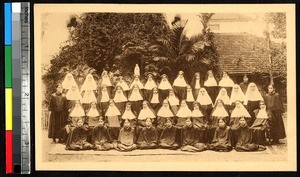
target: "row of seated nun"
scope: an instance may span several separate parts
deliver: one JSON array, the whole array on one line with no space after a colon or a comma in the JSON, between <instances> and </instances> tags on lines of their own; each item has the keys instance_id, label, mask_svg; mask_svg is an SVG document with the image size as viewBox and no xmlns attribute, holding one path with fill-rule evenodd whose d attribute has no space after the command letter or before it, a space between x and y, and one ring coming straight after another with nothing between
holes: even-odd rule
<instances>
[{"instance_id":1,"label":"row of seated nun","mask_svg":"<svg viewBox=\"0 0 300 177\"><path fill-rule=\"evenodd\" d=\"M185 125L180 129L174 126L170 117L166 119L165 127L159 134L156 128L152 124L152 118L146 118L144 127L138 130L130 125L132 124L128 118L123 121L123 126L120 130L117 140L113 140L111 136L110 129L105 124L104 119L100 118L96 126L90 131L84 124L83 119L78 119L76 127L72 129L68 137L66 145L66 150L88 150L93 149L99 151L106 151L111 149L115 149L119 151L131 151L137 149L154 149L158 148L174 150L179 148L183 151L196 152L200 152L206 150L224 151L228 152L235 148L236 151L252 151L265 150L265 147L255 143L252 138L253 131L248 126L244 117L239 117L239 127L235 130L236 136L235 138L229 126L226 125L224 119L219 119L217 128L215 129L213 140L209 143L204 142L200 132L194 125L193 119L189 118L185 119Z\"/></svg>"},{"instance_id":2,"label":"row of seated nun","mask_svg":"<svg viewBox=\"0 0 300 177\"><path fill-rule=\"evenodd\" d=\"M221 88L224 88L226 91L228 96L231 98L233 88L236 89L235 95L243 95L241 99L245 97L252 101L251 93L244 92L239 86L238 84L234 84L233 80L230 78L226 72L224 72L221 80L217 82L214 76L212 70L208 71L207 81L206 79L202 85L200 78L200 74L196 72L189 85L185 78L184 73L180 70L177 77L174 81L172 85L168 79L168 77L165 73L161 76L161 80L159 84L155 81L154 76L149 73L144 84L141 81L139 75L136 75L129 85L122 76L118 77L117 81L113 81L109 75L107 71L103 71L103 72L97 84L92 74L88 74L84 82L80 87L80 92L78 86L72 74L68 73L62 83L63 88L66 95L69 90L73 90L68 97L72 97L71 95L76 95L80 98L82 93L89 90L97 94L97 98L98 102L107 102L109 98L113 99L117 86L120 86L125 95L129 100L140 99L139 96L132 96L134 89L142 93L141 97L145 100L151 102L151 96L155 91L159 93L160 101L161 101L168 97L169 93L169 90L173 90L180 101L185 99L191 102L198 98L198 95L201 88L204 87L213 102L217 99L218 93ZM67 98L71 100L73 98ZM135 98L130 98L131 96Z\"/></svg>"},{"instance_id":3,"label":"row of seated nun","mask_svg":"<svg viewBox=\"0 0 300 177\"><path fill-rule=\"evenodd\" d=\"M99 119L103 117L110 130L110 137L114 140L118 139L120 129L123 125L124 120L129 120L131 126L139 130L146 126L146 118L151 118L153 126L156 128L159 135L165 127L166 121L167 119L171 119L175 127L180 130L185 124L187 118L191 118L193 120L193 124L198 131L203 143L207 143L212 141L215 131L218 126L219 119L223 119L226 125L230 126L233 131L234 136L236 136L235 131L239 126L239 118L244 117L248 126L255 130L255 139L258 144L262 144L266 143L264 134L266 129L269 128L269 123L272 116L266 109L266 107L263 101L261 103L260 109L254 111L255 116L255 120L253 120L248 112L240 101L236 101L235 107L230 115L225 108L222 100L217 100L216 105L208 116L206 111L201 106L198 102L194 102L192 112L188 107L186 101L183 100L176 114L175 115L169 103L166 99L157 113L152 109L150 104L146 101L143 101L142 106L143 107L139 114L136 114L132 108L132 104L129 102L126 103L124 113L120 112L113 100L111 100L107 109L104 114L101 114L101 110L97 109L97 105L94 101L86 112L85 112L78 100L70 111L68 123L65 128L68 135L75 126L78 119L83 119L85 123L90 130L94 128L97 124Z\"/></svg>"}]
</instances>

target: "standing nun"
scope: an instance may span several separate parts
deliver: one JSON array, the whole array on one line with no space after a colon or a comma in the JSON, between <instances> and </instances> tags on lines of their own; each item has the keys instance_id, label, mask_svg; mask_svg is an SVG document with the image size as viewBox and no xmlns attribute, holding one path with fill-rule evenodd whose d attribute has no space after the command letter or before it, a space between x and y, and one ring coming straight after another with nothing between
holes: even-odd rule
<instances>
[{"instance_id":1,"label":"standing nun","mask_svg":"<svg viewBox=\"0 0 300 177\"><path fill-rule=\"evenodd\" d=\"M231 94L232 89L234 85L234 83L232 79L228 76L227 72L224 71L222 74L222 77L220 81L219 82L219 86L220 88L224 88L226 89L228 94Z\"/></svg>"},{"instance_id":2,"label":"standing nun","mask_svg":"<svg viewBox=\"0 0 300 177\"><path fill-rule=\"evenodd\" d=\"M187 85L186 89L186 93L184 97L185 101L186 99L187 104L191 110L193 107L193 103L195 100L192 88L190 85Z\"/></svg>"},{"instance_id":3,"label":"standing nun","mask_svg":"<svg viewBox=\"0 0 300 177\"><path fill-rule=\"evenodd\" d=\"M169 118L173 120L175 115L174 114L171 109L169 103L167 99L165 99L162 104L161 108L158 110L157 117L157 128L159 132L159 136L162 129L163 130L165 128L165 124L168 117Z\"/></svg>"},{"instance_id":4,"label":"standing nun","mask_svg":"<svg viewBox=\"0 0 300 177\"><path fill-rule=\"evenodd\" d=\"M147 79L147 81L145 85L144 86L144 99L150 102L150 100L153 88L157 87L157 85L153 78L153 75L152 74L148 74Z\"/></svg>"},{"instance_id":5,"label":"standing nun","mask_svg":"<svg viewBox=\"0 0 300 177\"><path fill-rule=\"evenodd\" d=\"M73 85L68 91L66 95L68 108L69 109L73 106L76 100L81 100L82 98L81 94L80 93L77 85Z\"/></svg>"},{"instance_id":6,"label":"standing nun","mask_svg":"<svg viewBox=\"0 0 300 177\"><path fill-rule=\"evenodd\" d=\"M168 77L165 73L164 75L163 73L161 81L158 87L160 94L162 100L166 99L169 93L169 90L173 88L172 87L168 79Z\"/></svg>"},{"instance_id":7,"label":"standing nun","mask_svg":"<svg viewBox=\"0 0 300 177\"><path fill-rule=\"evenodd\" d=\"M90 129L94 128L98 123L100 118L102 117L101 112L97 109L97 105L96 102L92 102L90 106L90 109L86 111L86 121L85 121L88 125Z\"/></svg>"},{"instance_id":8,"label":"standing nun","mask_svg":"<svg viewBox=\"0 0 300 177\"><path fill-rule=\"evenodd\" d=\"M229 112L231 105L231 101L229 97L226 89L224 88L222 88L219 92L218 96L217 96L216 100L222 100L227 111Z\"/></svg>"},{"instance_id":9,"label":"standing nun","mask_svg":"<svg viewBox=\"0 0 300 177\"><path fill-rule=\"evenodd\" d=\"M180 101L184 99L184 97L186 94L186 90L187 84L186 80L184 76L184 72L183 71L179 71L179 72L176 79L174 80L173 84L174 90L177 94L178 97Z\"/></svg>"},{"instance_id":10,"label":"standing nun","mask_svg":"<svg viewBox=\"0 0 300 177\"><path fill-rule=\"evenodd\" d=\"M92 74L88 74L86 77L84 82L80 90L81 92L81 93L87 90L91 90L96 91L97 89L97 85Z\"/></svg>"},{"instance_id":11,"label":"standing nun","mask_svg":"<svg viewBox=\"0 0 300 177\"><path fill-rule=\"evenodd\" d=\"M226 109L225 108L224 104L222 100L217 100L215 105L212 111L212 113L210 117L209 124L210 122L210 127L208 132L208 136L209 142L212 140L214 133L215 130L218 126L219 119L223 119L224 120L226 125L230 124L229 123L229 115Z\"/></svg>"},{"instance_id":12,"label":"standing nun","mask_svg":"<svg viewBox=\"0 0 300 177\"><path fill-rule=\"evenodd\" d=\"M235 107L235 103L237 100L243 103L245 100L245 96L239 85L235 84L233 87L230 98L231 100L231 107Z\"/></svg>"},{"instance_id":13,"label":"standing nun","mask_svg":"<svg viewBox=\"0 0 300 177\"><path fill-rule=\"evenodd\" d=\"M112 81L107 71L104 70L101 75L101 79L99 83L100 88L101 88L105 85L107 88L107 90L109 94L110 95L113 89L113 86ZM102 89L98 89L98 91L100 90Z\"/></svg>"},{"instance_id":14,"label":"standing nun","mask_svg":"<svg viewBox=\"0 0 300 177\"><path fill-rule=\"evenodd\" d=\"M145 124L146 118L150 118L151 119L153 124L155 128L157 123L156 120L156 114L155 112L151 107L148 101L143 101L142 106L143 107L140 112L138 116L138 124L140 127L144 127L147 125Z\"/></svg>"},{"instance_id":15,"label":"standing nun","mask_svg":"<svg viewBox=\"0 0 300 177\"><path fill-rule=\"evenodd\" d=\"M272 112L273 116L272 120L271 121L271 138L273 139L273 143L276 144L280 143L279 142L279 139L282 139L286 137L286 135L283 122L282 114L284 110L283 105L281 98L279 94L275 92L275 89L273 85L269 85L268 88L268 93L265 98L265 103L268 110Z\"/></svg>"},{"instance_id":16,"label":"standing nun","mask_svg":"<svg viewBox=\"0 0 300 177\"><path fill-rule=\"evenodd\" d=\"M256 118L251 127L253 130L253 142L258 144L262 145L266 144L266 134L270 129L271 125L271 121L273 116L271 112L272 111L266 110L266 106L264 101L261 101L260 104L260 109L258 109L254 111Z\"/></svg>"},{"instance_id":17,"label":"standing nun","mask_svg":"<svg viewBox=\"0 0 300 177\"><path fill-rule=\"evenodd\" d=\"M109 104L109 100L111 99L110 91L109 91L107 86L106 85L102 85L100 88L99 95L98 93L97 101L99 105L102 112L105 112L103 111L107 110Z\"/></svg>"},{"instance_id":18,"label":"standing nun","mask_svg":"<svg viewBox=\"0 0 300 177\"><path fill-rule=\"evenodd\" d=\"M176 114L177 114L179 104L179 100L175 93L173 89L170 89L169 92L169 94L167 98L171 107L171 108L175 115Z\"/></svg>"},{"instance_id":19,"label":"standing nun","mask_svg":"<svg viewBox=\"0 0 300 177\"><path fill-rule=\"evenodd\" d=\"M204 86L213 102L215 101L218 93L218 85L216 80L213 74L212 70L209 70L208 72L208 76L206 81L204 82Z\"/></svg>"},{"instance_id":20,"label":"standing nun","mask_svg":"<svg viewBox=\"0 0 300 177\"><path fill-rule=\"evenodd\" d=\"M127 120L129 120L130 124L131 127L135 128L137 123L137 116L136 112L132 109L132 104L129 102L127 102L125 106L125 108L124 112L121 117L124 120L122 121Z\"/></svg>"},{"instance_id":21,"label":"standing nun","mask_svg":"<svg viewBox=\"0 0 300 177\"><path fill-rule=\"evenodd\" d=\"M155 113L157 113L159 108L161 107L161 103L162 101L157 87L154 87L152 90L152 92L150 98L150 104L153 109L154 109Z\"/></svg>"},{"instance_id":22,"label":"standing nun","mask_svg":"<svg viewBox=\"0 0 300 177\"><path fill-rule=\"evenodd\" d=\"M116 86L114 93L113 99L116 105L121 112L122 114L124 111L125 107L125 103L128 101L126 96L121 86L117 85L119 86Z\"/></svg>"},{"instance_id":23,"label":"standing nun","mask_svg":"<svg viewBox=\"0 0 300 177\"><path fill-rule=\"evenodd\" d=\"M68 90L70 90L73 85L77 85L77 84L72 74L70 73L66 74L66 75L62 83L62 86L63 92L61 93L66 94Z\"/></svg>"},{"instance_id":24,"label":"standing nun","mask_svg":"<svg viewBox=\"0 0 300 177\"><path fill-rule=\"evenodd\" d=\"M198 72L196 72L193 77L191 82L191 86L193 90L194 97L197 98L201 87L200 73Z\"/></svg>"},{"instance_id":25,"label":"standing nun","mask_svg":"<svg viewBox=\"0 0 300 177\"><path fill-rule=\"evenodd\" d=\"M253 82L249 84L246 92L244 104L245 105L247 106L247 109L252 118L253 121L255 118L254 112L252 112L256 109L259 109L259 102L264 100L255 83L253 83ZM250 127L252 123L253 122L251 122Z\"/></svg>"},{"instance_id":26,"label":"standing nun","mask_svg":"<svg viewBox=\"0 0 300 177\"><path fill-rule=\"evenodd\" d=\"M130 89L127 83L122 76L119 76L119 79L116 85L117 86L121 86L126 96L127 97L129 93Z\"/></svg>"},{"instance_id":27,"label":"standing nun","mask_svg":"<svg viewBox=\"0 0 300 177\"><path fill-rule=\"evenodd\" d=\"M131 84L130 85L130 89L131 89L135 86L133 85L138 85L139 89L142 89L140 90L144 89L144 85L143 84L140 80L139 76L137 75L135 75L133 80Z\"/></svg>"},{"instance_id":28,"label":"standing nun","mask_svg":"<svg viewBox=\"0 0 300 177\"><path fill-rule=\"evenodd\" d=\"M87 110L92 102L95 102L96 104L97 100L93 91L94 90L85 90L83 94L83 96L81 100L82 105L85 111Z\"/></svg>"},{"instance_id":29,"label":"standing nun","mask_svg":"<svg viewBox=\"0 0 300 177\"><path fill-rule=\"evenodd\" d=\"M129 94L128 99L131 103L131 105L132 109L136 112L135 113L139 114L139 113L141 109L141 103L142 105L143 97L142 92L137 84L135 84L132 88Z\"/></svg>"},{"instance_id":30,"label":"standing nun","mask_svg":"<svg viewBox=\"0 0 300 177\"><path fill-rule=\"evenodd\" d=\"M116 106L113 100L110 100L109 103L108 109L106 110L105 115L106 119L108 123L110 138L111 136L112 141L117 141L117 140L121 125L121 123L120 119L121 113L117 107Z\"/></svg>"},{"instance_id":31,"label":"standing nun","mask_svg":"<svg viewBox=\"0 0 300 177\"><path fill-rule=\"evenodd\" d=\"M201 88L199 92L199 94L197 98L197 102L199 102L201 106L201 111L202 109L204 116L206 117L206 121L207 119L208 121L211 114L212 108L213 110L213 105L212 101L205 88Z\"/></svg>"},{"instance_id":32,"label":"standing nun","mask_svg":"<svg viewBox=\"0 0 300 177\"><path fill-rule=\"evenodd\" d=\"M63 134L61 130L64 128L65 124L66 126L68 114L67 101L66 97L64 97L62 93L63 89L61 84L59 84L58 86L57 84L56 92L51 95L50 103L48 109L50 113L49 127L48 134L48 138L52 138L53 139L53 143L56 143L56 139L58 139L62 142Z\"/></svg>"}]
</instances>

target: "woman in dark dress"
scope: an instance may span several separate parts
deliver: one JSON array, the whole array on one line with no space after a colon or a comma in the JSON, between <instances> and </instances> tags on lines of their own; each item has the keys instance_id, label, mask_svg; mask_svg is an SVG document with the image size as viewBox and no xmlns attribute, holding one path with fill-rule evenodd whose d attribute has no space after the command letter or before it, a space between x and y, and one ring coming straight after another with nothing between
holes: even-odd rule
<instances>
[{"instance_id":1,"label":"woman in dark dress","mask_svg":"<svg viewBox=\"0 0 300 177\"><path fill-rule=\"evenodd\" d=\"M192 91L193 89L194 98L197 98L200 90L201 88L201 82L200 78L201 80L200 73L198 72L196 72L193 77L190 86L191 84Z\"/></svg>"},{"instance_id":2,"label":"woman in dark dress","mask_svg":"<svg viewBox=\"0 0 300 177\"><path fill-rule=\"evenodd\" d=\"M99 151L106 151L114 148L113 147L113 146L111 138L109 134L109 130L105 124L104 120L101 117L98 122L98 125L93 128L92 135L92 141L94 150Z\"/></svg>"},{"instance_id":3,"label":"woman in dark dress","mask_svg":"<svg viewBox=\"0 0 300 177\"><path fill-rule=\"evenodd\" d=\"M136 133L134 128L130 126L130 121L126 119L123 123L123 127L120 131L118 138L118 141L115 147L117 149L115 150L124 151L131 151L136 149L137 148L136 141Z\"/></svg>"},{"instance_id":4,"label":"woman in dark dress","mask_svg":"<svg viewBox=\"0 0 300 177\"><path fill-rule=\"evenodd\" d=\"M62 142L63 134L62 130L65 126L67 123L68 113L67 100L65 96L63 96L62 91L62 86L60 83L58 86L57 84L56 92L51 95L51 97L49 106L50 116L49 125L48 138L54 139L53 140L53 142L56 143L56 139L59 139L60 142Z\"/></svg>"},{"instance_id":5,"label":"woman in dark dress","mask_svg":"<svg viewBox=\"0 0 300 177\"><path fill-rule=\"evenodd\" d=\"M166 118L165 126L162 131L159 137L158 144L159 148L166 149L168 149L175 150L179 148L179 144L178 144L176 136L177 134L177 129L174 125L173 127L173 120L170 118Z\"/></svg>"},{"instance_id":6,"label":"woman in dark dress","mask_svg":"<svg viewBox=\"0 0 300 177\"><path fill-rule=\"evenodd\" d=\"M152 119L150 118L146 118L145 124L145 128L144 126L139 133L137 141L137 145L139 149L153 149L157 148L157 142L158 138L157 131L152 125Z\"/></svg>"},{"instance_id":7,"label":"woman in dark dress","mask_svg":"<svg viewBox=\"0 0 300 177\"><path fill-rule=\"evenodd\" d=\"M274 144L278 144L279 143L279 139L282 139L286 137L285 129L284 126L283 121L282 114L284 110L283 108L283 104L280 95L277 93L276 93L273 85L269 85L268 88L268 93L265 98L265 103L267 107L267 110L271 111L271 112L273 116L271 122L271 130L270 135L272 139L272 143Z\"/></svg>"},{"instance_id":8,"label":"woman in dark dress","mask_svg":"<svg viewBox=\"0 0 300 177\"><path fill-rule=\"evenodd\" d=\"M231 130L229 126L227 126L223 118L218 120L218 126L215 131L213 139L211 143L210 145L209 143L209 149L211 150L218 151L227 152L232 150L232 142L231 144L232 137Z\"/></svg>"}]
</instances>

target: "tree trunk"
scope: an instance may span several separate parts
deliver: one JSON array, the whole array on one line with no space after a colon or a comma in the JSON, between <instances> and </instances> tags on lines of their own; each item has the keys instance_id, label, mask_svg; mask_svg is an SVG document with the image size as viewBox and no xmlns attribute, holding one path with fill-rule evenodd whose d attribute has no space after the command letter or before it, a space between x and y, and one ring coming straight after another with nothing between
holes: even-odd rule
<instances>
[{"instance_id":1,"label":"tree trunk","mask_svg":"<svg viewBox=\"0 0 300 177\"><path fill-rule=\"evenodd\" d=\"M272 67L273 63L271 53L271 46L270 35L269 28L269 24L267 21L266 26L266 36L267 48L269 63L269 71L270 81L270 85L273 85L274 83L273 73L273 69Z\"/></svg>"}]
</instances>

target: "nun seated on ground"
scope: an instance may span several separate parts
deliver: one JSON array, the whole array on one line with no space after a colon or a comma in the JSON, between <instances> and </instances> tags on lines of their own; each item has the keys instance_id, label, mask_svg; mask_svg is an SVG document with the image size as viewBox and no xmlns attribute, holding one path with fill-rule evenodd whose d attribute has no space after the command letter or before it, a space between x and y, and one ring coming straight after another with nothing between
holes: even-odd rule
<instances>
[{"instance_id":1,"label":"nun seated on ground","mask_svg":"<svg viewBox=\"0 0 300 177\"><path fill-rule=\"evenodd\" d=\"M198 132L199 132L196 127L194 127L193 123L191 118L188 118L187 117L185 126L181 129L181 149L182 151L195 152L200 152L206 150L206 146L205 144L200 142L199 139Z\"/></svg>"},{"instance_id":2,"label":"nun seated on ground","mask_svg":"<svg viewBox=\"0 0 300 177\"><path fill-rule=\"evenodd\" d=\"M137 141L137 145L139 149L153 149L157 148L157 141L158 137L157 136L157 132L155 128L152 124L152 119L150 118L146 118L145 123L145 127L143 127L139 133L139 135Z\"/></svg>"},{"instance_id":3,"label":"nun seated on ground","mask_svg":"<svg viewBox=\"0 0 300 177\"><path fill-rule=\"evenodd\" d=\"M92 141L94 150L99 151L106 151L112 149L113 149L113 147L112 140L110 136L108 127L105 124L105 120L104 122L103 118L100 118L98 122L98 125L93 128L92 135Z\"/></svg>"},{"instance_id":4,"label":"nun seated on ground","mask_svg":"<svg viewBox=\"0 0 300 177\"><path fill-rule=\"evenodd\" d=\"M168 149L175 150L179 148L179 145L177 141L176 140L177 129L174 125L173 127L173 119L171 118L166 118L165 126L162 131L159 137L158 144L159 148L166 149Z\"/></svg>"},{"instance_id":5,"label":"nun seated on ground","mask_svg":"<svg viewBox=\"0 0 300 177\"><path fill-rule=\"evenodd\" d=\"M70 131L70 133L67 140L66 146L66 150L77 150L75 151L84 150L88 150L92 149L93 145L91 144L87 141L88 133L88 128L87 128L83 125L84 123L83 119L78 119L76 123L77 123L76 127Z\"/></svg>"},{"instance_id":6,"label":"nun seated on ground","mask_svg":"<svg viewBox=\"0 0 300 177\"><path fill-rule=\"evenodd\" d=\"M134 128L130 126L130 121L127 119L125 119L123 124L123 128L121 129L119 134L118 141L115 146L115 149L119 151L131 151L136 149L137 148L136 141L136 133Z\"/></svg>"}]
</instances>

